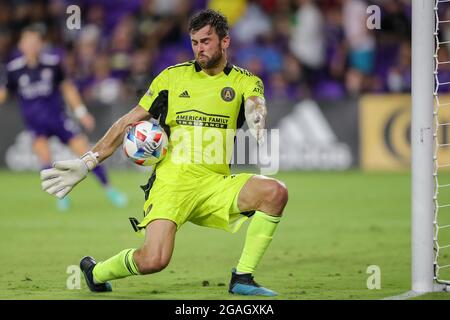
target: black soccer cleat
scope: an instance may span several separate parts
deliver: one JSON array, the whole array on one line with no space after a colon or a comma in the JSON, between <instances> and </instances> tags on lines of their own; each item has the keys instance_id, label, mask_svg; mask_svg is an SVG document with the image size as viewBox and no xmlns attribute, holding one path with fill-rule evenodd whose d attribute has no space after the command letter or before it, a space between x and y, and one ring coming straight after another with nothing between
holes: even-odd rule
<instances>
[{"instance_id":1,"label":"black soccer cleat","mask_svg":"<svg viewBox=\"0 0 450 320\"><path fill-rule=\"evenodd\" d=\"M80 268L82 271L86 280L86 282L89 288L92 292L108 292L112 291L112 288L110 283L109 282L98 284L94 283L93 274L93 270L96 264L97 264L95 260L91 257L90 256L86 256L81 259L80 264Z\"/></svg>"},{"instance_id":2,"label":"black soccer cleat","mask_svg":"<svg viewBox=\"0 0 450 320\"><path fill-rule=\"evenodd\" d=\"M232 275L231 280L229 286L229 292L233 294L245 295L260 296L276 296L277 293L269 289L263 287L254 281L254 277L250 273L246 274L236 274L236 269L232 268Z\"/></svg>"}]
</instances>

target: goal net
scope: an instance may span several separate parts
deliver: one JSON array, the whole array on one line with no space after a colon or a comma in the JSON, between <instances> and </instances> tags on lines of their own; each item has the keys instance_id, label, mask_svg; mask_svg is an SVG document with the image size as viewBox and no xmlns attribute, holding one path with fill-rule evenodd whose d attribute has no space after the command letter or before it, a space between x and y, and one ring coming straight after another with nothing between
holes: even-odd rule
<instances>
[{"instance_id":1,"label":"goal net","mask_svg":"<svg viewBox=\"0 0 450 320\"><path fill-rule=\"evenodd\" d=\"M433 132L433 167L434 189L433 199L434 203L434 234L433 238L434 246L434 280L439 283L450 284L450 176L449 172L450 166L450 143L449 139L450 127L450 24L450 0L435 0L434 12L435 16L435 29L434 34L435 38L434 69L434 101L433 124L432 128Z\"/></svg>"}]
</instances>

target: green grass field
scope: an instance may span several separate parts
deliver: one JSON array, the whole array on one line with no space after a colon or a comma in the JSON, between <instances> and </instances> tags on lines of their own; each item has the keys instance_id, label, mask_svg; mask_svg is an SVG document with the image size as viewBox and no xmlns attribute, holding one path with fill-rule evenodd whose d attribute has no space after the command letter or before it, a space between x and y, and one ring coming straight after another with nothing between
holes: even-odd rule
<instances>
[{"instance_id":1,"label":"green grass field","mask_svg":"<svg viewBox=\"0 0 450 320\"><path fill-rule=\"evenodd\" d=\"M96 181L90 177L71 193L72 207L68 213L58 212L53 198L41 191L37 173L14 173L0 170L1 217L0 228L0 299L246 299L227 294L230 269L236 264L242 248L246 226L234 235L218 230L202 228L189 223L183 226L177 236L174 254L170 265L160 273L147 276L127 278L113 282L113 293L95 294L89 292L82 277L80 289L69 290L66 286L68 266L77 265L82 256L91 255L100 261L126 248L139 246L143 239L134 234L128 220L130 216L141 217L143 194L138 185L147 182L144 174L132 171L111 173L112 181L131 198L127 209L116 209L108 203ZM258 282L280 293L277 299L379 299L404 293L410 289L410 175L405 173L363 173L355 171L339 173L308 173L300 172L280 173L277 177L288 185L290 199L272 244L254 276ZM367 290L367 268L372 264L381 268L381 290ZM450 293L423 295L427 299L449 299Z\"/></svg>"}]
</instances>

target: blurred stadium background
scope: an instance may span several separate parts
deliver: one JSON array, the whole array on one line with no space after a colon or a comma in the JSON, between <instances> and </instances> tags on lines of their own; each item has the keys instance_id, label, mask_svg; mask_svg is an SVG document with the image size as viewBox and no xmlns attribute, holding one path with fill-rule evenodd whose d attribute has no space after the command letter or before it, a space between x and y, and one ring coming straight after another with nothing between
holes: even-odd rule
<instances>
[{"instance_id":1,"label":"blurred stadium background","mask_svg":"<svg viewBox=\"0 0 450 320\"><path fill-rule=\"evenodd\" d=\"M47 29L47 51L61 55L66 76L75 81L88 108L96 118L97 127L89 137L94 143L117 118L134 106L153 78L167 66L192 59L187 27L188 16L196 10L207 7L221 10L229 19L232 40L229 61L258 75L264 80L269 112L269 128L280 128L280 172L277 176L286 182L290 191L290 199L283 224L259 271L261 282L282 293L279 299L362 299L383 298L410 290L410 174L411 5L409 0L370 1L358 0L162 0L0 1L0 61L5 64L19 54L16 45L20 30L31 23L42 23ZM15 100L11 98L0 109L0 193L2 197L0 224L2 262L0 268L0 298L88 299L92 297L81 282L82 290L66 290L66 266L77 265L80 256L91 254L102 259L127 246L138 246L140 242L132 233L127 221L128 216L140 216L142 194L137 185L145 183L147 177L118 153L105 164L110 168L113 181L131 197L128 209L115 209L95 197L99 192L92 180L73 192L73 207L68 214L58 213L51 199L41 191L37 171L40 166L31 150L31 137L25 132ZM229 270L238 256L244 233L231 236L212 230L202 230L187 224L180 233L173 262L163 273L141 279L129 279L117 282L114 294L94 297L126 299L229 299L226 290ZM66 27L67 7L73 3L81 7L81 29L70 30ZM382 277L380 290L368 290L366 268L371 265L379 265ZM366 23L370 15L366 10L371 4L379 7L381 28L370 30ZM72 155L56 140L51 141L55 159L66 159ZM450 77L450 64L445 64L440 71L444 77ZM450 28L443 28L440 35L450 41ZM448 60L449 46L439 52L443 60ZM446 295L433 294L425 297L447 298ZM450 138L448 132L443 133L444 142ZM450 10L444 10L442 16L450 16Z\"/></svg>"},{"instance_id":2,"label":"blurred stadium background","mask_svg":"<svg viewBox=\"0 0 450 320\"><path fill-rule=\"evenodd\" d=\"M4 64L19 54L16 45L21 29L31 23L43 23L47 29L48 51L62 56L66 75L75 81L98 125L91 139L99 139L111 122L137 102L155 76L167 66L192 59L189 36L186 31L188 18L193 11L208 6L222 10L229 17L233 44L229 51L230 61L258 75L264 80L266 96L270 107L269 128L283 127L281 134L292 139L291 143L282 149L282 167L288 169L346 169L363 165L366 150L359 143L368 124L360 131L358 125L358 109L362 97L367 94L409 93L411 73L410 24L411 7L408 1L354 1L334 0L312 1L274 0L246 1L199 0L63 1L32 1L0 2L0 59ZM31 150L7 153L9 148L15 150L28 141L24 135L16 136L21 130L17 108L3 107L1 126L4 132L0 152L7 155L0 159L0 164L19 170L28 169L33 165L23 152L32 157ZM66 27L67 7L71 4L77 4L81 7L82 25L79 30L70 30ZM366 25L368 4L379 4L382 29L370 31ZM368 99L366 107L369 119L383 108L376 99ZM392 145L392 154L400 156L398 160L405 162L405 147ZM395 107L389 107L382 121L387 121L394 113ZM311 102L303 107L295 108L304 101Z\"/></svg>"}]
</instances>

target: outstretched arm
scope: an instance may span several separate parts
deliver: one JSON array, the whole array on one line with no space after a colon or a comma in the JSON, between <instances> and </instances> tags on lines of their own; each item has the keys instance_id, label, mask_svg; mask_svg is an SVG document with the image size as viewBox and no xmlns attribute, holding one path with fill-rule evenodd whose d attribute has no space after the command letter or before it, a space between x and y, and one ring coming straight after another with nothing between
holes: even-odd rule
<instances>
[{"instance_id":1,"label":"outstretched arm","mask_svg":"<svg viewBox=\"0 0 450 320\"><path fill-rule=\"evenodd\" d=\"M117 121L113 124L104 136L95 145L92 150L93 153L98 153L97 162L101 162L113 154L116 149L122 144L124 134L129 126L136 122L144 120L148 120L151 116L145 109L138 105L128 113L123 116Z\"/></svg>"},{"instance_id":2,"label":"outstretched arm","mask_svg":"<svg viewBox=\"0 0 450 320\"><path fill-rule=\"evenodd\" d=\"M92 150L88 152L79 159L62 161L58 161L54 163L53 168L41 171L41 184L44 191L57 197L62 198L66 195L80 182L85 179L89 171L93 170L98 164L113 154L116 149L120 146L127 127L136 122L150 118L150 114L140 106L136 106L135 108L115 122L103 137L97 143Z\"/></svg>"},{"instance_id":3,"label":"outstretched arm","mask_svg":"<svg viewBox=\"0 0 450 320\"><path fill-rule=\"evenodd\" d=\"M249 96L245 102L245 117L249 128L252 135L254 136L260 146L264 141L264 132L267 113L267 110L264 98L259 96Z\"/></svg>"},{"instance_id":4,"label":"outstretched arm","mask_svg":"<svg viewBox=\"0 0 450 320\"><path fill-rule=\"evenodd\" d=\"M74 83L70 80L66 79L61 84L61 90L63 94L65 100L70 107L73 111L75 115L86 130L91 131L95 128L95 120L92 116L88 111L86 107L83 103L81 96L77 88Z\"/></svg>"}]
</instances>

